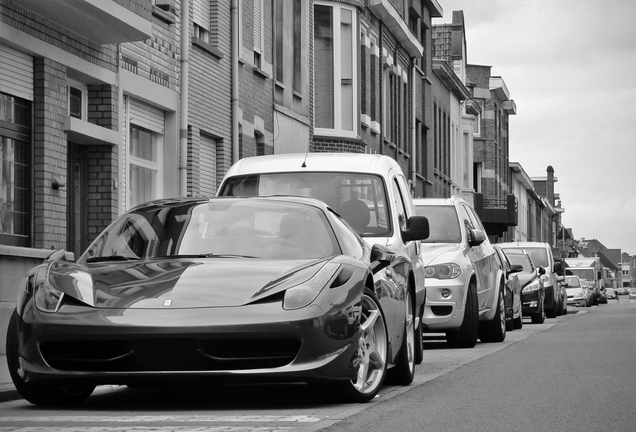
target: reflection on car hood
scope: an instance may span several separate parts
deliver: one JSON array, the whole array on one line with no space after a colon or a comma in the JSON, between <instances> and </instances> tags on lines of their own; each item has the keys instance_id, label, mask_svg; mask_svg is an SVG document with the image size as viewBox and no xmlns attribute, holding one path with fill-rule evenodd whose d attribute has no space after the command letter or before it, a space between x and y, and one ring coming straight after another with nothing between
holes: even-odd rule
<instances>
[{"instance_id":1,"label":"reflection on car hood","mask_svg":"<svg viewBox=\"0 0 636 432\"><path fill-rule=\"evenodd\" d=\"M535 280L540 279L535 275L537 274L527 273L517 273L520 282L523 288Z\"/></svg>"},{"instance_id":2,"label":"reflection on car hood","mask_svg":"<svg viewBox=\"0 0 636 432\"><path fill-rule=\"evenodd\" d=\"M229 258L214 258L210 259L180 259L150 260L120 263L107 263L93 264L89 267L65 261L59 261L52 264L48 281L58 289L87 304L100 308L191 308L241 306L284 290L291 286L284 281L292 277L300 284L310 278L323 266L326 260L272 260Z\"/></svg>"},{"instance_id":3,"label":"reflection on car hood","mask_svg":"<svg viewBox=\"0 0 636 432\"><path fill-rule=\"evenodd\" d=\"M443 254L447 253L451 253L457 252L460 248L460 244L452 243L421 243L421 255L425 266L430 264ZM448 259L452 259L451 255Z\"/></svg>"}]
</instances>

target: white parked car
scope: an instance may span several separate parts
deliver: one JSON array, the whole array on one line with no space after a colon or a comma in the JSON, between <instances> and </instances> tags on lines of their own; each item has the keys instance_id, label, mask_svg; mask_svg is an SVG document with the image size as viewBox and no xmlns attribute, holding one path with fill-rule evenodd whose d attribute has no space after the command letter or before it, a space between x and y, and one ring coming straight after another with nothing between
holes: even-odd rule
<instances>
[{"instance_id":1,"label":"white parked car","mask_svg":"<svg viewBox=\"0 0 636 432\"><path fill-rule=\"evenodd\" d=\"M375 292L388 320L405 323L402 330L389 335L389 346L388 367L395 371L410 369L410 374L397 381L407 385L413 379L414 365L423 360L421 319L425 300L424 266L420 256L420 241L428 236L429 226L425 217L416 216L407 180L397 162L389 156L365 154L337 153L303 153L252 157L241 159L229 169L218 190L219 196L254 196L293 195L319 199L340 215L369 245L379 244L399 249L408 257L409 263L392 262L390 266L376 275ZM401 292L392 292L383 286L382 278L385 273L387 277L403 282ZM406 310L399 304L407 304Z\"/></svg>"},{"instance_id":2,"label":"white parked car","mask_svg":"<svg viewBox=\"0 0 636 432\"><path fill-rule=\"evenodd\" d=\"M423 320L425 332L436 333L445 332L448 344L452 347L463 348L474 347L478 338L483 342L502 342L506 337L505 297L505 275L497 260L495 251L486 235L485 230L478 216L468 202L457 196L446 199L427 198L414 200L417 214L428 217L430 228L430 236L421 242L423 259L426 266L426 278L427 296Z\"/></svg>"}]
</instances>

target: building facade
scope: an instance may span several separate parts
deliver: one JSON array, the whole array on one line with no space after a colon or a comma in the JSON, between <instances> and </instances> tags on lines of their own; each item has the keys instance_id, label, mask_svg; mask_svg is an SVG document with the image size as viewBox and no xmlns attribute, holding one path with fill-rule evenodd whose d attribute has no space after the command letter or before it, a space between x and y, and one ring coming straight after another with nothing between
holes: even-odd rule
<instances>
[{"instance_id":1,"label":"building facade","mask_svg":"<svg viewBox=\"0 0 636 432\"><path fill-rule=\"evenodd\" d=\"M473 140L474 152L473 164L475 192L474 206L483 223L490 238L495 242L506 238L508 228L517 224L517 206L515 196L510 192L509 149L509 117L516 114L516 104L510 97L509 91L502 78L491 74L491 66L467 64L467 73L473 101L479 108L479 114Z\"/></svg>"},{"instance_id":2,"label":"building facade","mask_svg":"<svg viewBox=\"0 0 636 432\"><path fill-rule=\"evenodd\" d=\"M478 111L472 101L470 91L467 87L467 56L464 19L463 11L453 11L451 23L433 26L433 67L435 83L434 104L433 110L434 118L434 150L435 182L434 189L437 197L459 196L474 205L473 138Z\"/></svg>"}]
</instances>

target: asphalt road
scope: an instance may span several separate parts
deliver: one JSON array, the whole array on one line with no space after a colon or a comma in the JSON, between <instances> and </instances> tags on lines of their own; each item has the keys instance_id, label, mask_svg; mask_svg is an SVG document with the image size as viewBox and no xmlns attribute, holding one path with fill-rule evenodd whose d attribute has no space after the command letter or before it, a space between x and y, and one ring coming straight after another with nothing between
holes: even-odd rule
<instances>
[{"instance_id":1,"label":"asphalt road","mask_svg":"<svg viewBox=\"0 0 636 432\"><path fill-rule=\"evenodd\" d=\"M509 333L504 344L479 344L473 349L450 350L443 341L426 341L425 361L418 366L414 383L408 387L385 387L375 400L367 404L326 404L318 399L303 385L279 385L134 389L123 387L101 387L83 404L73 409L42 409L20 400L0 404L0 431L125 431L357 431L519 431L632 431L636 429L629 409L636 396L636 373L632 372L636 356L636 304L623 299L618 306L614 300L607 305L582 309L578 313L547 320L545 324L534 325L525 319L523 329Z\"/></svg>"}]
</instances>

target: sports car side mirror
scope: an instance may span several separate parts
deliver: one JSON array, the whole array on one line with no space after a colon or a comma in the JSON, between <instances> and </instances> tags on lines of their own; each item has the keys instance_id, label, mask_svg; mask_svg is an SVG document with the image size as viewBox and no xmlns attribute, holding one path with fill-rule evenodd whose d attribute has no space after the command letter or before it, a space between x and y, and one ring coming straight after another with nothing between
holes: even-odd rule
<instances>
[{"instance_id":1,"label":"sports car side mirror","mask_svg":"<svg viewBox=\"0 0 636 432\"><path fill-rule=\"evenodd\" d=\"M370 267L373 274L377 274L376 273L390 265L391 261L394 259L395 255L394 253L384 246L379 244L374 244L371 250L370 257Z\"/></svg>"},{"instance_id":2,"label":"sports car side mirror","mask_svg":"<svg viewBox=\"0 0 636 432\"><path fill-rule=\"evenodd\" d=\"M44 261L47 262L51 261L62 260L74 262L74 253L70 252L68 252L64 249L60 249L53 252L46 257Z\"/></svg>"},{"instance_id":3,"label":"sports car side mirror","mask_svg":"<svg viewBox=\"0 0 636 432\"><path fill-rule=\"evenodd\" d=\"M420 240L424 240L428 238L430 234L430 231L428 219L424 216L412 216L407 219L406 224L406 229L401 230L401 237L403 242L406 243L410 241Z\"/></svg>"}]
</instances>

